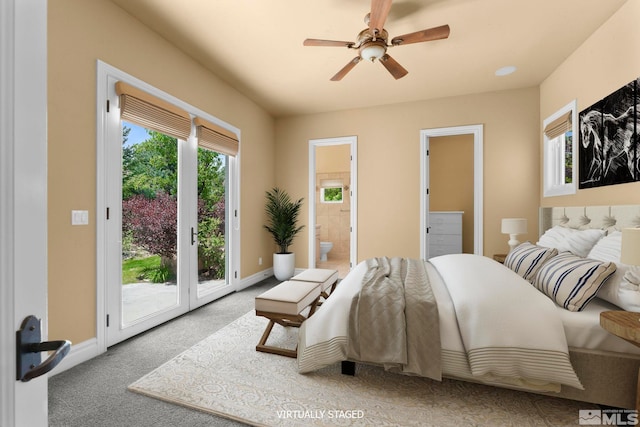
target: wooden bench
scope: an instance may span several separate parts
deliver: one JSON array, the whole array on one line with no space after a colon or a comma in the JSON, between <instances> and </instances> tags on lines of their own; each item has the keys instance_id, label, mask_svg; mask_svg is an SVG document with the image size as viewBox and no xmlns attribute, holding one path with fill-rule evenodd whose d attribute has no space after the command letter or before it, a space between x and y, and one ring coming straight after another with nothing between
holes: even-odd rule
<instances>
[{"instance_id":1,"label":"wooden bench","mask_svg":"<svg viewBox=\"0 0 640 427\"><path fill-rule=\"evenodd\" d=\"M290 279L290 280L295 281L309 282L318 283L321 287L321 295L324 299L328 298L335 288L338 282L338 271L331 269L308 269Z\"/></svg>"},{"instance_id":2,"label":"wooden bench","mask_svg":"<svg viewBox=\"0 0 640 427\"><path fill-rule=\"evenodd\" d=\"M265 344L273 328L276 323L284 327L298 327L315 312L322 291L319 283L290 280L283 282L255 298L255 305L256 315L268 318L269 322L256 348L257 351L265 352L295 358L297 357L297 348L293 350ZM308 306L310 311L306 317L303 313Z\"/></svg>"}]
</instances>

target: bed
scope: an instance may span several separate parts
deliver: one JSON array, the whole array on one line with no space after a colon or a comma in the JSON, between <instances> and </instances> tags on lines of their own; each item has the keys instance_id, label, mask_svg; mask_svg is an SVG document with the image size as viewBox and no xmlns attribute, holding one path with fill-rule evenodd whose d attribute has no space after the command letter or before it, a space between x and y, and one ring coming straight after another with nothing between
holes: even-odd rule
<instances>
[{"instance_id":1,"label":"bed","mask_svg":"<svg viewBox=\"0 0 640 427\"><path fill-rule=\"evenodd\" d=\"M599 325L599 312L610 310L640 311L639 277L634 276L634 269L619 263L620 229L640 226L640 205L540 208L540 241L524 243L512 252L503 265L489 258L470 254L445 255L425 261L381 257L359 263L341 282L317 312L301 326L298 347L298 369L302 374L342 361L374 364L403 374L459 379L623 408L635 408L638 372L640 367L640 348L605 331ZM383 315L378 321L372 313L375 297L366 297L364 290L377 287L389 288L389 278L397 278L399 274L411 282L428 282L428 291L420 290L419 317L404 320L408 337L396 342L397 313L405 310L382 309ZM555 287L559 267L578 262L576 281L589 276L588 285ZM386 334L392 345L381 347L376 335ZM436 310L429 312L430 298L437 300ZM433 351L433 339L439 340L440 350ZM388 347L400 349L404 346L409 349L402 354L400 350L389 351ZM437 327L431 328L419 327L434 321ZM419 331L436 330L436 337ZM365 340L367 334L373 334L372 345ZM381 299L393 301L395 297L384 295ZM385 306L393 307L403 302L391 302Z\"/></svg>"}]
</instances>

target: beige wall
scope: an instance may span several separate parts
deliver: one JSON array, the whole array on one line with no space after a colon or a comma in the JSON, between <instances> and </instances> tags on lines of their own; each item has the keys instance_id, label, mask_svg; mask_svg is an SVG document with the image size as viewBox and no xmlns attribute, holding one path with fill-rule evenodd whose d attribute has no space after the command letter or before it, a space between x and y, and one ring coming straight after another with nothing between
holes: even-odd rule
<instances>
[{"instance_id":1,"label":"beige wall","mask_svg":"<svg viewBox=\"0 0 640 427\"><path fill-rule=\"evenodd\" d=\"M247 277L270 266L273 243L263 229L264 192L276 184L286 189L293 198L308 197L308 139L356 135L358 139L358 260L378 255L419 257L420 171L419 131L423 129L474 124L484 124L484 254L503 253L507 248L505 236L500 234L501 217L527 217L530 224L537 224L537 206L640 202L640 182L580 191L575 196L541 198L541 121L571 100L577 97L579 111L640 75L640 28L636 22L640 12L640 1L629 0L615 15L538 87L274 120L259 107L107 0L56 0L48 4L49 127L49 335L51 339L67 338L76 343L95 337L96 295L96 156L96 59L106 62L241 129L241 277ZM302 233L293 244L298 268L307 266L308 233ZM90 226L70 226L71 209L89 209ZM537 238L532 230L520 240ZM301 216L305 223L308 213L306 203ZM265 265L258 266L258 257L265 259Z\"/></svg>"},{"instance_id":2,"label":"beige wall","mask_svg":"<svg viewBox=\"0 0 640 427\"><path fill-rule=\"evenodd\" d=\"M503 253L508 249L507 240L500 232L500 218L507 216L527 217L532 224L537 223L537 214L539 186L539 88L523 89L329 113L283 118L276 120L276 183L288 190L293 197L307 197L308 179L308 140L314 139L356 135L358 139L358 225L358 260L381 255L420 257L420 129L426 129L484 123L484 253L489 256L495 253ZM297 267L306 267L308 256L308 234L297 237L292 248L296 253ZM308 218L308 207L303 206L302 218Z\"/></svg>"},{"instance_id":3,"label":"beige wall","mask_svg":"<svg viewBox=\"0 0 640 427\"><path fill-rule=\"evenodd\" d=\"M429 138L430 161L429 174L430 183L429 202L431 211L462 211L463 253L474 253L474 138L472 134L437 137Z\"/></svg>"},{"instance_id":4,"label":"beige wall","mask_svg":"<svg viewBox=\"0 0 640 427\"><path fill-rule=\"evenodd\" d=\"M69 339L77 344L96 336L96 151L96 60L100 59L241 129L241 196L240 207L242 266L240 277L247 277L265 268L257 264L258 256L270 263L274 245L262 228L263 220L264 192L275 184L274 163L274 120L263 110L112 3L104 0L57 0L48 3L48 56L49 198L49 339ZM70 212L73 208L89 210L90 226L70 226Z\"/></svg>"},{"instance_id":5,"label":"beige wall","mask_svg":"<svg viewBox=\"0 0 640 427\"><path fill-rule=\"evenodd\" d=\"M579 112L640 76L640 26L638 22L640 15L640 0L629 0L620 9L540 85L540 112L541 122L573 99L577 99L577 108ZM640 203L640 183L630 183L580 190L574 195L543 198L542 193L542 181L540 187L541 206L571 206L617 204L631 204Z\"/></svg>"},{"instance_id":6,"label":"beige wall","mask_svg":"<svg viewBox=\"0 0 640 427\"><path fill-rule=\"evenodd\" d=\"M351 146L348 144L343 144L341 145L319 146L315 149L316 161L316 172L321 173L343 172L350 171L350 154Z\"/></svg>"}]
</instances>

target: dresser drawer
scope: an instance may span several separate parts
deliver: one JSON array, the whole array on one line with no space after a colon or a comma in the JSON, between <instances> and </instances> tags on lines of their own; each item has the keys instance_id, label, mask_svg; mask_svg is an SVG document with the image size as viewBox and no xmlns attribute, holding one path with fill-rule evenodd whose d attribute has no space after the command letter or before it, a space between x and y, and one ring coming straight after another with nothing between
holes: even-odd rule
<instances>
[{"instance_id":1,"label":"dresser drawer","mask_svg":"<svg viewBox=\"0 0 640 427\"><path fill-rule=\"evenodd\" d=\"M457 254L462 252L461 245L451 244L430 244L429 249L429 257L433 257L442 255L451 254Z\"/></svg>"},{"instance_id":2,"label":"dresser drawer","mask_svg":"<svg viewBox=\"0 0 640 427\"><path fill-rule=\"evenodd\" d=\"M429 243L431 246L438 245L461 246L462 242L462 236L459 234L443 234L439 235L432 234L430 236Z\"/></svg>"},{"instance_id":3,"label":"dresser drawer","mask_svg":"<svg viewBox=\"0 0 640 427\"><path fill-rule=\"evenodd\" d=\"M434 235L438 235L445 234L443 235L457 234L461 234L461 224L451 223L438 223L430 222L430 228L429 232Z\"/></svg>"},{"instance_id":4,"label":"dresser drawer","mask_svg":"<svg viewBox=\"0 0 640 427\"><path fill-rule=\"evenodd\" d=\"M458 253L462 253L462 212L429 212L429 232L428 236L429 248L429 257Z\"/></svg>"},{"instance_id":5,"label":"dresser drawer","mask_svg":"<svg viewBox=\"0 0 640 427\"><path fill-rule=\"evenodd\" d=\"M430 233L439 234L461 234L462 230L462 215L457 213L432 213L429 214Z\"/></svg>"}]
</instances>

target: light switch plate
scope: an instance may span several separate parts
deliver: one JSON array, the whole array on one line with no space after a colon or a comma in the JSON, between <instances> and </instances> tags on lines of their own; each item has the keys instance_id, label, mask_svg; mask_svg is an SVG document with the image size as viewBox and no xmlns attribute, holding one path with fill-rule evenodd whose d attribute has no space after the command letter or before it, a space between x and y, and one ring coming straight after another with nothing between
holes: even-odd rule
<instances>
[{"instance_id":1,"label":"light switch plate","mask_svg":"<svg viewBox=\"0 0 640 427\"><path fill-rule=\"evenodd\" d=\"M74 225L88 225L89 223L89 215L87 210L72 210L71 213L71 224Z\"/></svg>"}]
</instances>

